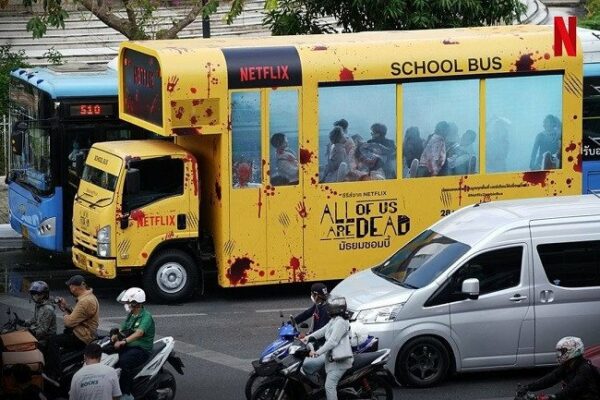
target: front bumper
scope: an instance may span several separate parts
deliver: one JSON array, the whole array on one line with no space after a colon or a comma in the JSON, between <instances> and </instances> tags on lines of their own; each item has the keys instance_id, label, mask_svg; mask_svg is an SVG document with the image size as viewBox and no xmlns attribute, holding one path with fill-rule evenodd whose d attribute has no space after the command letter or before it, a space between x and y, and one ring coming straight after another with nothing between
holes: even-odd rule
<instances>
[{"instance_id":1,"label":"front bumper","mask_svg":"<svg viewBox=\"0 0 600 400\"><path fill-rule=\"evenodd\" d=\"M78 248L74 247L72 249L72 260L75 266L98 277L108 279L114 279L116 276L116 259L110 259L100 258L86 253Z\"/></svg>"}]
</instances>

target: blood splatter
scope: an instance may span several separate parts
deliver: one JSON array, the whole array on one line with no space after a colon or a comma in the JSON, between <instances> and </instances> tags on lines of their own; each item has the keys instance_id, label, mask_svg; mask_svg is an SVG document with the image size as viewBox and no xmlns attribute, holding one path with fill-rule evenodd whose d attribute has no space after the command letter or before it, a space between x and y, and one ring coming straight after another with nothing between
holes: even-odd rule
<instances>
[{"instance_id":1,"label":"blood splatter","mask_svg":"<svg viewBox=\"0 0 600 400\"><path fill-rule=\"evenodd\" d=\"M213 115L214 111L213 112L212 108L207 108L205 111L206 118L207 117L211 117Z\"/></svg>"},{"instance_id":2,"label":"blood splatter","mask_svg":"<svg viewBox=\"0 0 600 400\"><path fill-rule=\"evenodd\" d=\"M254 261L247 257L242 257L240 258L236 257L235 260L228 269L226 275L231 285L246 284L248 279L247 273L251 268L252 264L254 264Z\"/></svg>"},{"instance_id":3,"label":"blood splatter","mask_svg":"<svg viewBox=\"0 0 600 400\"><path fill-rule=\"evenodd\" d=\"M262 217L261 216L261 211L263 203L262 202L262 192L260 191L258 191L258 200L257 204L258 208L258 218Z\"/></svg>"},{"instance_id":4,"label":"blood splatter","mask_svg":"<svg viewBox=\"0 0 600 400\"><path fill-rule=\"evenodd\" d=\"M317 180L313 177L311 177L311 183L312 185L316 185L317 184Z\"/></svg>"},{"instance_id":5,"label":"blood splatter","mask_svg":"<svg viewBox=\"0 0 600 400\"><path fill-rule=\"evenodd\" d=\"M544 55L544 59L549 60L551 56L550 55L549 53L545 53Z\"/></svg>"},{"instance_id":6,"label":"blood splatter","mask_svg":"<svg viewBox=\"0 0 600 400\"><path fill-rule=\"evenodd\" d=\"M259 275L260 277L264 277L265 276L265 272L261 270L260 272L259 270Z\"/></svg>"},{"instance_id":7,"label":"blood splatter","mask_svg":"<svg viewBox=\"0 0 600 400\"><path fill-rule=\"evenodd\" d=\"M291 269L292 273L292 281L294 282L298 282L296 281L302 282L305 280L306 276L306 272L301 270L300 260L296 257L291 257L288 269Z\"/></svg>"},{"instance_id":8,"label":"blood splatter","mask_svg":"<svg viewBox=\"0 0 600 400\"><path fill-rule=\"evenodd\" d=\"M531 71L535 70L534 66L533 68L534 60L532 57L533 53L527 53L529 54L524 54L517 60L515 64L516 68L516 71L520 72L525 71Z\"/></svg>"},{"instance_id":9,"label":"blood splatter","mask_svg":"<svg viewBox=\"0 0 600 400\"><path fill-rule=\"evenodd\" d=\"M342 81L353 81L354 79L353 71L345 67L340 71L339 76L339 80Z\"/></svg>"},{"instance_id":10,"label":"blood splatter","mask_svg":"<svg viewBox=\"0 0 600 400\"><path fill-rule=\"evenodd\" d=\"M136 221L138 225L139 226L143 225L145 216L145 214L142 210L138 209L134 209L130 214L130 218Z\"/></svg>"},{"instance_id":11,"label":"blood splatter","mask_svg":"<svg viewBox=\"0 0 600 400\"><path fill-rule=\"evenodd\" d=\"M569 187L572 183L572 179L570 178L569 177L566 181L567 185L569 185Z\"/></svg>"},{"instance_id":12,"label":"blood splatter","mask_svg":"<svg viewBox=\"0 0 600 400\"><path fill-rule=\"evenodd\" d=\"M199 128L173 128L173 134L177 135L178 136L187 136L198 135L202 134L201 127L197 127Z\"/></svg>"},{"instance_id":13,"label":"blood splatter","mask_svg":"<svg viewBox=\"0 0 600 400\"><path fill-rule=\"evenodd\" d=\"M179 107L176 113L176 117L177 119L181 119L183 115L184 111L184 107Z\"/></svg>"},{"instance_id":14,"label":"blood splatter","mask_svg":"<svg viewBox=\"0 0 600 400\"><path fill-rule=\"evenodd\" d=\"M186 156L186 160L190 162L190 165L192 173L192 184L194 188L194 196L198 196L198 177L197 164L196 159L191 155Z\"/></svg>"},{"instance_id":15,"label":"blood splatter","mask_svg":"<svg viewBox=\"0 0 600 400\"><path fill-rule=\"evenodd\" d=\"M328 47L324 45L315 45L317 46L313 46L312 49L314 51L323 51L328 49Z\"/></svg>"},{"instance_id":16,"label":"blood splatter","mask_svg":"<svg viewBox=\"0 0 600 400\"><path fill-rule=\"evenodd\" d=\"M304 202L304 201L300 202L299 202L296 208L296 212L297 211L299 216L304 219L305 218L306 218L308 214L307 213L306 206Z\"/></svg>"},{"instance_id":17,"label":"blood splatter","mask_svg":"<svg viewBox=\"0 0 600 400\"><path fill-rule=\"evenodd\" d=\"M169 76L166 89L169 92L173 92L176 86L179 81L179 78L176 76Z\"/></svg>"},{"instance_id":18,"label":"blood splatter","mask_svg":"<svg viewBox=\"0 0 600 400\"><path fill-rule=\"evenodd\" d=\"M301 148L300 151L300 163L303 165L310 163L314 154L313 152L307 149Z\"/></svg>"},{"instance_id":19,"label":"blood splatter","mask_svg":"<svg viewBox=\"0 0 600 400\"><path fill-rule=\"evenodd\" d=\"M274 276L275 274L275 270L271 270L269 273L270 276Z\"/></svg>"},{"instance_id":20,"label":"blood splatter","mask_svg":"<svg viewBox=\"0 0 600 400\"><path fill-rule=\"evenodd\" d=\"M219 201L221 201L222 197L222 189L220 184L218 180L216 181L215 182L215 190L216 196Z\"/></svg>"},{"instance_id":21,"label":"blood splatter","mask_svg":"<svg viewBox=\"0 0 600 400\"><path fill-rule=\"evenodd\" d=\"M143 258L147 258L148 256L149 255L145 252L142 252L141 255Z\"/></svg>"},{"instance_id":22,"label":"blood splatter","mask_svg":"<svg viewBox=\"0 0 600 400\"><path fill-rule=\"evenodd\" d=\"M446 45L455 45L459 44L459 42L455 40L447 39L445 40L443 40L443 44Z\"/></svg>"},{"instance_id":23,"label":"blood splatter","mask_svg":"<svg viewBox=\"0 0 600 400\"><path fill-rule=\"evenodd\" d=\"M572 142L571 142L567 148L566 149L567 152L570 152L575 150L576 148L576 144Z\"/></svg>"},{"instance_id":24,"label":"blood splatter","mask_svg":"<svg viewBox=\"0 0 600 400\"><path fill-rule=\"evenodd\" d=\"M190 89L191 93L195 94L197 91L198 90L194 87L193 87L191 88Z\"/></svg>"},{"instance_id":25,"label":"blood splatter","mask_svg":"<svg viewBox=\"0 0 600 400\"><path fill-rule=\"evenodd\" d=\"M171 101L170 103L172 108L175 108L177 106L177 102L175 101Z\"/></svg>"},{"instance_id":26,"label":"blood splatter","mask_svg":"<svg viewBox=\"0 0 600 400\"><path fill-rule=\"evenodd\" d=\"M579 172L583 171L582 170L582 156L580 153L577 157L577 161L576 162L573 166L574 171Z\"/></svg>"},{"instance_id":27,"label":"blood splatter","mask_svg":"<svg viewBox=\"0 0 600 400\"><path fill-rule=\"evenodd\" d=\"M195 100L192 100L192 104L193 106L197 106L201 104L201 101L197 99L193 99Z\"/></svg>"},{"instance_id":28,"label":"blood splatter","mask_svg":"<svg viewBox=\"0 0 600 400\"><path fill-rule=\"evenodd\" d=\"M574 160L573 156L569 156L568 159L569 162L572 162Z\"/></svg>"},{"instance_id":29,"label":"blood splatter","mask_svg":"<svg viewBox=\"0 0 600 400\"><path fill-rule=\"evenodd\" d=\"M523 175L523 181L526 182L530 183L532 185L540 185L545 188L549 172L550 171L535 171L533 172L525 172Z\"/></svg>"},{"instance_id":30,"label":"blood splatter","mask_svg":"<svg viewBox=\"0 0 600 400\"><path fill-rule=\"evenodd\" d=\"M358 272L358 269L354 267L350 272L351 275Z\"/></svg>"},{"instance_id":31,"label":"blood splatter","mask_svg":"<svg viewBox=\"0 0 600 400\"><path fill-rule=\"evenodd\" d=\"M190 120L191 125L195 125L199 122L198 121L196 116L192 116L190 119Z\"/></svg>"}]
</instances>

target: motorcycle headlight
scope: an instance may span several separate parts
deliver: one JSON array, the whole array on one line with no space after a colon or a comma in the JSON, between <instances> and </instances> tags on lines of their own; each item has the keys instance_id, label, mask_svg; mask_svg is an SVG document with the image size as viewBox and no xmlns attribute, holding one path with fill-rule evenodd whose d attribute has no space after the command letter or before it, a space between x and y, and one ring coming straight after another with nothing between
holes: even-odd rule
<instances>
[{"instance_id":1,"label":"motorcycle headlight","mask_svg":"<svg viewBox=\"0 0 600 400\"><path fill-rule=\"evenodd\" d=\"M364 324L385 323L394 321L398 313L401 309L405 303L403 303L387 306L363 310L359 312L356 319Z\"/></svg>"},{"instance_id":2,"label":"motorcycle headlight","mask_svg":"<svg viewBox=\"0 0 600 400\"><path fill-rule=\"evenodd\" d=\"M56 230L55 228L56 224L56 217L51 217L41 222L38 228L38 232L40 236L47 236L54 235Z\"/></svg>"}]
</instances>

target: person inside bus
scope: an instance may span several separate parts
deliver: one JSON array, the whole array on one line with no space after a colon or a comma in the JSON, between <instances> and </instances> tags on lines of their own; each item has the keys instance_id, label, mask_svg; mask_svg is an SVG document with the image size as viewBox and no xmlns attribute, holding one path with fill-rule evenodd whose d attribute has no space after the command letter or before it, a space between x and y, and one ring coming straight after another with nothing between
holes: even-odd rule
<instances>
[{"instance_id":1,"label":"person inside bus","mask_svg":"<svg viewBox=\"0 0 600 400\"><path fill-rule=\"evenodd\" d=\"M437 124L432 135L429 136L419 162L419 166L417 172L417 177L421 177L438 176L440 173L446 161L446 138L450 129L449 124L445 121L440 121Z\"/></svg>"},{"instance_id":2,"label":"person inside bus","mask_svg":"<svg viewBox=\"0 0 600 400\"><path fill-rule=\"evenodd\" d=\"M509 134L511 123L508 119L501 117L495 117L490 123L487 131L486 144L486 168L487 172L503 172L507 170L506 160L507 160L510 145L509 140Z\"/></svg>"},{"instance_id":3,"label":"person inside bus","mask_svg":"<svg viewBox=\"0 0 600 400\"><path fill-rule=\"evenodd\" d=\"M330 144L328 145L330 149L328 158L327 159L327 163L324 170L324 178L323 182L337 182L344 181L349 171L348 160L348 156L346 150L344 136L342 128L336 125L329 133Z\"/></svg>"},{"instance_id":4,"label":"person inside bus","mask_svg":"<svg viewBox=\"0 0 600 400\"><path fill-rule=\"evenodd\" d=\"M242 159L234 163L233 167L234 177L234 188L247 188L252 178L252 173L253 169L252 162L245 159Z\"/></svg>"},{"instance_id":5,"label":"person inside bus","mask_svg":"<svg viewBox=\"0 0 600 400\"><path fill-rule=\"evenodd\" d=\"M446 143L446 161L443 166L439 174L440 176L453 175L453 173L449 165L449 159L455 157L457 153L460 144L460 140L458 132L458 126L453 121L448 123L449 128L445 143Z\"/></svg>"},{"instance_id":6,"label":"person inside bus","mask_svg":"<svg viewBox=\"0 0 600 400\"><path fill-rule=\"evenodd\" d=\"M420 132L418 127L413 126L408 128L405 132L403 147L403 166L404 176L408 178L408 172L410 169L412 163L416 160L417 164L423 152L424 148L424 142L421 137Z\"/></svg>"},{"instance_id":7,"label":"person inside bus","mask_svg":"<svg viewBox=\"0 0 600 400\"><path fill-rule=\"evenodd\" d=\"M537 134L531 154L530 165L530 170L549 169L559 168L556 162L550 162L553 160L558 160L557 156L560 150L561 141L560 134L560 121L555 115L549 114L543 119L543 131ZM542 162L544 158L548 159L549 157L552 159L543 164Z\"/></svg>"},{"instance_id":8,"label":"person inside bus","mask_svg":"<svg viewBox=\"0 0 600 400\"><path fill-rule=\"evenodd\" d=\"M461 175L475 173L476 171L476 166L471 165L474 160L476 164L476 152L474 148L474 143L476 139L476 133L472 130L466 130L461 137L459 145L457 146L452 155L447 158L447 162L449 170L449 174L454 175Z\"/></svg>"},{"instance_id":9,"label":"person inside bus","mask_svg":"<svg viewBox=\"0 0 600 400\"><path fill-rule=\"evenodd\" d=\"M356 171L351 171L356 180L364 181L367 180L382 180L386 179L384 168L385 161L384 163L385 152L389 150L388 148L377 143L363 143L357 147L355 154L357 165Z\"/></svg>"},{"instance_id":10,"label":"person inside bus","mask_svg":"<svg viewBox=\"0 0 600 400\"><path fill-rule=\"evenodd\" d=\"M298 184L298 160L296 156L289 148L286 135L282 133L276 133L271 136L271 144L276 150L276 155L275 168L272 167L271 174L272 172L272 179L278 176L285 179L277 180L271 179L271 183L276 186L276 182L287 182L287 184Z\"/></svg>"},{"instance_id":11,"label":"person inside bus","mask_svg":"<svg viewBox=\"0 0 600 400\"><path fill-rule=\"evenodd\" d=\"M372 138L366 143L376 143L385 147L385 156L383 169L387 179L394 179L396 176L396 166L395 162L396 146L393 140L386 138L387 130L386 125L379 123L374 123L371 127L371 132Z\"/></svg>"},{"instance_id":12,"label":"person inside bus","mask_svg":"<svg viewBox=\"0 0 600 400\"><path fill-rule=\"evenodd\" d=\"M342 118L341 120L335 121L333 125L334 127L338 126L342 129L343 133L343 137L342 142L344 145L347 155L349 156L354 153L355 143L349 135L348 130L349 124L347 120Z\"/></svg>"}]
</instances>

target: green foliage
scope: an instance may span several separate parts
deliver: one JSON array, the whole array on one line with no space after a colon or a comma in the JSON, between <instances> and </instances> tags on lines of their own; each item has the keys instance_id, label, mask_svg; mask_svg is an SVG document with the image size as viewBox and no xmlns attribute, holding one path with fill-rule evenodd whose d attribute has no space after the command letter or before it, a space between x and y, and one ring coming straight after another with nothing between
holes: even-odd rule
<instances>
[{"instance_id":1,"label":"green foliage","mask_svg":"<svg viewBox=\"0 0 600 400\"><path fill-rule=\"evenodd\" d=\"M41 15L34 15L27 23L26 28L28 32L32 32L33 38L40 38L44 36L48 26L58 28L65 28L65 19L68 18L68 14L62 7L61 0L43 0L43 5L46 12ZM30 7L39 0L23 0L23 5Z\"/></svg>"},{"instance_id":2,"label":"green foliage","mask_svg":"<svg viewBox=\"0 0 600 400\"><path fill-rule=\"evenodd\" d=\"M596 30L600 30L600 0L588 0L585 4L586 16L578 21L578 25L587 28Z\"/></svg>"},{"instance_id":3,"label":"green foliage","mask_svg":"<svg viewBox=\"0 0 600 400\"><path fill-rule=\"evenodd\" d=\"M398 30L463 27L501 24L510 24L520 16L525 9L520 0L279 0L276 8L267 11L262 24L269 27L274 34L301 34L331 31L331 26L315 23L318 18L334 17L343 32L353 32L379 30Z\"/></svg>"},{"instance_id":4,"label":"green foliage","mask_svg":"<svg viewBox=\"0 0 600 400\"><path fill-rule=\"evenodd\" d=\"M50 64L55 65L59 65L63 64L63 56L61 52L57 50L53 46L47 50L44 54L43 56L47 59Z\"/></svg>"}]
</instances>

